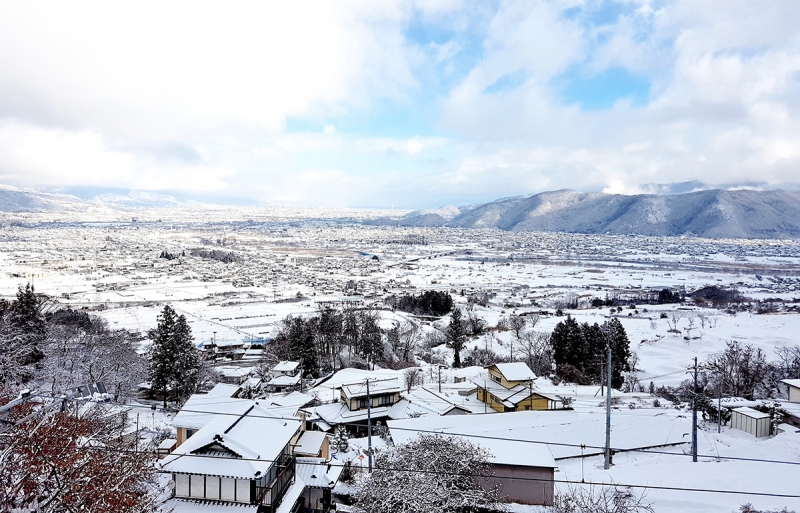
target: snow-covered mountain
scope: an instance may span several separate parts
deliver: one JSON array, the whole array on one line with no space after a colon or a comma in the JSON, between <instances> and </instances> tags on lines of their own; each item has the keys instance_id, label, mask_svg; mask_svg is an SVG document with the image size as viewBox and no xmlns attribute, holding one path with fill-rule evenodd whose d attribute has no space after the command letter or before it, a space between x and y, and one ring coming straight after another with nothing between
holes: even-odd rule
<instances>
[{"instance_id":1,"label":"snow-covered mountain","mask_svg":"<svg viewBox=\"0 0 800 513\"><path fill-rule=\"evenodd\" d=\"M390 223L405 226L444 226L468 228L497 228L516 231L552 231L582 233L605 233L665 236L692 235L704 237L777 238L800 238L800 192L790 191L714 190L668 195L625 195L598 193L584 193L571 190L561 190L526 196L503 199L477 206L462 208L461 213L449 220L435 214L408 216Z\"/></svg>"},{"instance_id":2,"label":"snow-covered mountain","mask_svg":"<svg viewBox=\"0 0 800 513\"><path fill-rule=\"evenodd\" d=\"M44 193L32 190L0 185L0 212L87 212L91 206L86 202L74 196L62 194L54 194Z\"/></svg>"}]
</instances>

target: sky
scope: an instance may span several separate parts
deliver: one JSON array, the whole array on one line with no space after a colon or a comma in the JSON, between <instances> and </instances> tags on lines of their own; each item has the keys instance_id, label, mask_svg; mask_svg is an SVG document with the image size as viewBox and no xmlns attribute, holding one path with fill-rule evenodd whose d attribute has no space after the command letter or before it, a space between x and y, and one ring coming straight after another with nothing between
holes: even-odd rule
<instances>
[{"instance_id":1,"label":"sky","mask_svg":"<svg viewBox=\"0 0 800 513\"><path fill-rule=\"evenodd\" d=\"M427 208L478 203L500 198L560 189L635 194L652 190L652 185L698 181L713 187L797 188L800 183L800 5L796 0L762 2L731 0L592 0L514 1L424 0L248 2L244 1L1 1L0 6L0 184L73 194L83 197L156 193L191 200L236 204L274 204L390 208Z\"/></svg>"}]
</instances>

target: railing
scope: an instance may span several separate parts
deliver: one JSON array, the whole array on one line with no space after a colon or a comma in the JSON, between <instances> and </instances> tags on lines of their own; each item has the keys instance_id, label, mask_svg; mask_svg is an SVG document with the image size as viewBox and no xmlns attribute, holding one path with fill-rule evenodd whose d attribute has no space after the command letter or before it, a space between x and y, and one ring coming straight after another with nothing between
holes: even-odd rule
<instances>
[{"instance_id":1,"label":"railing","mask_svg":"<svg viewBox=\"0 0 800 513\"><path fill-rule=\"evenodd\" d=\"M295 473L295 456L282 454L277 461L277 473L275 478L264 488L259 488L259 503L265 506L272 506L279 502L286 490L293 480Z\"/></svg>"}]
</instances>

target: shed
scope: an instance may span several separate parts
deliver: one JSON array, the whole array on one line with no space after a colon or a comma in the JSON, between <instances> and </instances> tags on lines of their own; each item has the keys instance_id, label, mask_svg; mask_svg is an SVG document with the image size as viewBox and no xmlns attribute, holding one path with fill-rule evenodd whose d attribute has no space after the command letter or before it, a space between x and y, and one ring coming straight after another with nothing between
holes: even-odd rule
<instances>
[{"instance_id":1,"label":"shed","mask_svg":"<svg viewBox=\"0 0 800 513\"><path fill-rule=\"evenodd\" d=\"M770 435L770 426L771 420L769 414L758 411L748 407L739 407L732 410L731 423L731 427L737 429L744 431L758 438L762 437L766 437Z\"/></svg>"},{"instance_id":2,"label":"shed","mask_svg":"<svg viewBox=\"0 0 800 513\"><path fill-rule=\"evenodd\" d=\"M782 383L786 384L788 389L788 398L789 402L796 403L800 403L800 379L783 379Z\"/></svg>"}]
</instances>

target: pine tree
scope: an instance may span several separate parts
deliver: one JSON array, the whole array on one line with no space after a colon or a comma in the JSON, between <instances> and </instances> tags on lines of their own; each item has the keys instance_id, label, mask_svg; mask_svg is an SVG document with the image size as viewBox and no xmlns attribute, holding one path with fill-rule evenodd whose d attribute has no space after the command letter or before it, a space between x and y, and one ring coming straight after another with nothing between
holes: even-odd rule
<instances>
[{"instance_id":1,"label":"pine tree","mask_svg":"<svg viewBox=\"0 0 800 513\"><path fill-rule=\"evenodd\" d=\"M449 325L446 332L447 342L447 347L454 350L454 361L453 366L456 368L461 368L461 363L460 352L464 349L467 339L466 332L462 320L463 315L460 309L456 308L452 312Z\"/></svg>"},{"instance_id":2,"label":"pine tree","mask_svg":"<svg viewBox=\"0 0 800 513\"><path fill-rule=\"evenodd\" d=\"M630 350L630 342L624 327L620 321L615 317L604 324L604 330L608 339L612 354L612 364L611 368L612 372L611 384L613 388L620 389L624 381L623 373L630 370L628 361L631 355Z\"/></svg>"},{"instance_id":3,"label":"pine tree","mask_svg":"<svg viewBox=\"0 0 800 513\"><path fill-rule=\"evenodd\" d=\"M551 337L551 341L553 348L553 356L557 365L571 365L578 369L585 369L586 343L580 326L575 319L568 315L566 320L559 322L556 326Z\"/></svg>"},{"instance_id":4,"label":"pine tree","mask_svg":"<svg viewBox=\"0 0 800 513\"><path fill-rule=\"evenodd\" d=\"M17 346L15 352L16 363L21 366L34 364L44 359L44 354L40 347L47 335L47 325L42 310L42 301L36 294L32 285L28 283L24 289L20 287L17 293L16 300L11 304L6 321Z\"/></svg>"},{"instance_id":5,"label":"pine tree","mask_svg":"<svg viewBox=\"0 0 800 513\"><path fill-rule=\"evenodd\" d=\"M168 394L172 392L175 400L179 401L187 397L196 390L200 378L201 358L198 350L194 344L190 328L184 315L179 316L168 304L158 317L158 326L147 334L151 340L149 376L152 389L163 393L165 408Z\"/></svg>"}]
</instances>

